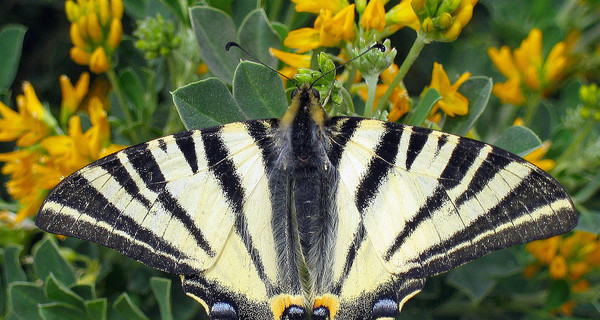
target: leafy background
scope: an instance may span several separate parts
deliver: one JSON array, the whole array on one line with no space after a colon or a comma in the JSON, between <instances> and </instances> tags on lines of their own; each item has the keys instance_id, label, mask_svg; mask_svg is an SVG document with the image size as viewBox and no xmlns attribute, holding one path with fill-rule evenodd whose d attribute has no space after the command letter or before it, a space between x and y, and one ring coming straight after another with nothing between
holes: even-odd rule
<instances>
[{"instance_id":1,"label":"leafy background","mask_svg":"<svg viewBox=\"0 0 600 320\"><path fill-rule=\"evenodd\" d=\"M125 14L122 19L124 37L114 57L115 78L110 80L122 89L121 100L114 90L108 95L111 107L109 114L113 143L129 145L189 128L199 128L250 118L279 117L287 106L286 91L277 75L254 63L238 61L245 55L234 49L228 52L223 49L227 41L236 40L268 65L279 69L283 64L269 54L269 47L285 49L282 43L289 31L312 23L315 15L295 12L293 4L283 1L228 0L224 1L125 0ZM582 104L579 94L581 85L598 82L598 53L581 57L579 66L556 90L543 100L530 127L511 126L520 108L503 103L491 93L493 83L504 80L488 58L487 48L505 45L516 49L534 26L543 30L545 54L572 29L582 30L583 48L598 44L600 12L596 1L584 1L580 8L572 1L503 1L483 0L475 7L472 19L455 42L435 42L425 47L405 78L404 85L414 101L412 112L402 119L405 123L422 125L440 96L436 90L421 91L429 84L433 62L442 63L451 80L467 70L473 75L458 91L470 100L469 114L460 118L446 118L442 130L463 135L476 131L478 138L524 156L548 140L554 143L546 157L557 159L572 144L578 132L568 125ZM183 294L178 278L146 267L102 246L72 238L58 239L35 228L30 218L17 225L3 221L0 226L1 264L0 319L206 319L202 306ZM600 317L600 274L596 268L588 274L590 289L573 295L567 281L551 279L546 270L525 279L524 272L536 259L521 246L502 250L428 281L425 290L406 304L399 319L549 319L557 317L568 319L592 319ZM48 109L58 115L62 96L56 81L62 73L75 79L88 68L71 62L69 51L72 46L63 1L24 0L3 2L0 16L0 101L14 107L14 97L22 92L22 81L30 81ZM600 229L598 156L577 162L578 156L598 147L598 128L594 124L593 129L573 158L564 160L575 168L554 173L573 195L582 216L578 229L597 235ZM181 43L169 57L149 55L135 45L141 38L141 20L160 15L166 22L174 24ZM396 63L401 64L416 37L414 30L403 28L389 37L397 52ZM6 188L0 188L1 209L15 213L20 207L8 194ZM571 301L577 301L574 310L562 313L560 307ZM0 143L0 153L14 150L14 143ZM193 72L202 61L207 65L209 74ZM364 107L364 102L352 91L357 111ZM4 175L1 182L7 182L11 177ZM106 76L93 75L95 81ZM153 26L146 26L151 36Z\"/></svg>"}]
</instances>

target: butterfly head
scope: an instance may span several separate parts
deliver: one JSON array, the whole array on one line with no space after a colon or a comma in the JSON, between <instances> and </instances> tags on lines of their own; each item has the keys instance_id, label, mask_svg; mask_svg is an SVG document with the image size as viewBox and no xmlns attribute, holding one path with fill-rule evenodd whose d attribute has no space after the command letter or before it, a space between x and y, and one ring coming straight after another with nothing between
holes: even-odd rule
<instances>
[{"instance_id":1,"label":"butterfly head","mask_svg":"<svg viewBox=\"0 0 600 320\"><path fill-rule=\"evenodd\" d=\"M306 118L306 119L310 119L320 126L324 123L326 116L325 112L320 103L320 92L308 84L302 84L301 86L293 91L291 97L291 103L281 120L281 125L284 127L290 126L295 121Z\"/></svg>"}]
</instances>

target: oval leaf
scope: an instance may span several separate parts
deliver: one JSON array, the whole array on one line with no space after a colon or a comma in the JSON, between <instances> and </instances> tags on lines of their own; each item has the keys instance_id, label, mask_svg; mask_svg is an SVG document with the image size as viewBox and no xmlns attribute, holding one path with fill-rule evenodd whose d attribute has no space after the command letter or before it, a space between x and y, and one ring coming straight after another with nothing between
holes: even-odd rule
<instances>
[{"instance_id":1,"label":"oval leaf","mask_svg":"<svg viewBox=\"0 0 600 320\"><path fill-rule=\"evenodd\" d=\"M40 313L44 318L46 320L82 320L91 319L84 312L77 309L69 305L64 304L60 303L50 303L39 306Z\"/></svg>"},{"instance_id":2,"label":"oval leaf","mask_svg":"<svg viewBox=\"0 0 600 320\"><path fill-rule=\"evenodd\" d=\"M245 115L233 98L226 85L220 80L216 78L210 78L205 80L193 83L179 88L173 92L173 98L175 105L184 124L188 130L204 128L247 119Z\"/></svg>"},{"instance_id":3,"label":"oval leaf","mask_svg":"<svg viewBox=\"0 0 600 320\"><path fill-rule=\"evenodd\" d=\"M76 282L73 266L69 263L60 255L59 250L55 242L47 238L46 237L33 251L33 256L34 254L33 263L34 269L39 278L46 279L52 272L57 280L66 285L70 285Z\"/></svg>"},{"instance_id":4,"label":"oval leaf","mask_svg":"<svg viewBox=\"0 0 600 320\"><path fill-rule=\"evenodd\" d=\"M4 280L6 284L17 281L26 281L26 276L24 271L20 264L19 257L20 253L24 247L20 246L9 246L4 249L3 262L3 266Z\"/></svg>"},{"instance_id":5,"label":"oval leaf","mask_svg":"<svg viewBox=\"0 0 600 320\"><path fill-rule=\"evenodd\" d=\"M463 136L467 134L484 111L488 104L493 85L491 78L485 77L471 77L462 84L458 91L466 97L469 101L469 109L468 114L464 116L446 117L444 125L444 131L447 132Z\"/></svg>"},{"instance_id":6,"label":"oval leaf","mask_svg":"<svg viewBox=\"0 0 600 320\"><path fill-rule=\"evenodd\" d=\"M41 286L26 282L15 282L8 285L8 307L9 311L17 315L23 319L33 320L42 319L38 312L38 304L46 303L49 301L45 296Z\"/></svg>"},{"instance_id":7,"label":"oval leaf","mask_svg":"<svg viewBox=\"0 0 600 320\"><path fill-rule=\"evenodd\" d=\"M190 9L190 16L197 41L199 45L199 49L203 59L211 72L225 82L230 84L236 67L240 58L238 50L225 51L225 46L228 42L236 40L236 30L232 19L223 11L208 7L201 6Z\"/></svg>"},{"instance_id":8,"label":"oval leaf","mask_svg":"<svg viewBox=\"0 0 600 320\"><path fill-rule=\"evenodd\" d=\"M150 286L155 297L158 303L161 316L161 320L173 320L171 302L171 280L166 278L152 277L150 280Z\"/></svg>"},{"instance_id":9,"label":"oval leaf","mask_svg":"<svg viewBox=\"0 0 600 320\"><path fill-rule=\"evenodd\" d=\"M260 61L276 69L279 60L269 53L269 48L272 47L277 49L281 49L281 40L278 34L273 27L267 17L263 9L256 9L248 14L242 23L238 32L238 38L241 45L249 52Z\"/></svg>"},{"instance_id":10,"label":"oval leaf","mask_svg":"<svg viewBox=\"0 0 600 320\"><path fill-rule=\"evenodd\" d=\"M278 74L261 65L251 62L241 62L236 70L233 87L233 97L248 119L275 118L280 118L284 113L287 107L287 101L282 81Z\"/></svg>"},{"instance_id":11,"label":"oval leaf","mask_svg":"<svg viewBox=\"0 0 600 320\"><path fill-rule=\"evenodd\" d=\"M496 141L491 144L518 155L522 157L528 154L532 151L540 147L542 143L538 136L533 131L526 127L520 126L511 126L502 132L501 136Z\"/></svg>"},{"instance_id":12,"label":"oval leaf","mask_svg":"<svg viewBox=\"0 0 600 320\"><path fill-rule=\"evenodd\" d=\"M107 299L105 298L102 298L93 300L87 301L85 301L85 305L87 314L91 316L94 320L105 320L107 317Z\"/></svg>"},{"instance_id":13,"label":"oval leaf","mask_svg":"<svg viewBox=\"0 0 600 320\"><path fill-rule=\"evenodd\" d=\"M0 89L8 89L13 82L19 65L19 61L21 54L24 35L27 29L21 25L6 25L0 32L0 57L3 57L0 60Z\"/></svg>"},{"instance_id":14,"label":"oval leaf","mask_svg":"<svg viewBox=\"0 0 600 320\"><path fill-rule=\"evenodd\" d=\"M147 316L133 303L127 293L122 293L116 300L113 305L113 307L117 313L122 316L126 319L135 320L149 320Z\"/></svg>"},{"instance_id":15,"label":"oval leaf","mask_svg":"<svg viewBox=\"0 0 600 320\"><path fill-rule=\"evenodd\" d=\"M45 284L46 284L45 289L46 296L51 300L63 303L72 306L81 310L85 310L84 300L74 292L58 281L53 274L49 274L51 275L46 279Z\"/></svg>"}]
</instances>

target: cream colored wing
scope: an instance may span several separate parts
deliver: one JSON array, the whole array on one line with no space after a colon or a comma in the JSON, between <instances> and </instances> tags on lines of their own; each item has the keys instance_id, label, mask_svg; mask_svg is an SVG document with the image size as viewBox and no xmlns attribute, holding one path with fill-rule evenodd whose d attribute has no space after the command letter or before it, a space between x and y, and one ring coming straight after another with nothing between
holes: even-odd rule
<instances>
[{"instance_id":1,"label":"cream colored wing","mask_svg":"<svg viewBox=\"0 0 600 320\"><path fill-rule=\"evenodd\" d=\"M329 124L331 141L330 158L339 173L339 182L337 190L337 213L339 220L332 281L330 292L339 298L340 309L335 319L366 319L396 316L405 301L421 290L425 278L447 271L497 249L563 233L572 229L577 221L577 214L567 193L550 175L526 161L501 149L476 141L427 129L373 120L340 117L331 119Z\"/></svg>"},{"instance_id":2,"label":"cream colored wing","mask_svg":"<svg viewBox=\"0 0 600 320\"><path fill-rule=\"evenodd\" d=\"M204 130L184 132L131 147L102 159L69 176L54 189L43 204L36 222L39 227L50 232L91 240L115 249L150 266L182 276L185 291L202 303L214 319L231 318L273 320L270 300L280 292L295 293L300 292L298 278L281 280L272 225L272 210L269 184L263 156L270 147L268 143L271 133L277 125L277 120L261 120L230 124Z\"/></svg>"}]
</instances>

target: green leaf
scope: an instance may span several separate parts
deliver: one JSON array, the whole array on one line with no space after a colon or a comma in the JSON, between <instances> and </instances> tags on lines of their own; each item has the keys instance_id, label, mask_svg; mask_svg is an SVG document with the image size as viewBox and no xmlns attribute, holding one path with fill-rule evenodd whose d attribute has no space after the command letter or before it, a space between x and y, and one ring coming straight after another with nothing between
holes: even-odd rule
<instances>
[{"instance_id":1,"label":"green leaf","mask_svg":"<svg viewBox=\"0 0 600 320\"><path fill-rule=\"evenodd\" d=\"M284 113L287 107L287 101L282 81L278 74L261 65L251 62L241 62L236 70L233 86L233 97L248 119L275 118L280 118Z\"/></svg>"},{"instance_id":2,"label":"green leaf","mask_svg":"<svg viewBox=\"0 0 600 320\"><path fill-rule=\"evenodd\" d=\"M272 47L277 49L281 49L281 39L269 21L263 9L256 9L248 14L242 23L238 32L239 43L250 53L264 63L276 69L278 63L278 59L269 53L269 48Z\"/></svg>"},{"instance_id":3,"label":"green leaf","mask_svg":"<svg viewBox=\"0 0 600 320\"><path fill-rule=\"evenodd\" d=\"M9 312L12 312L23 319L32 320L42 319L38 312L38 304L47 303L48 301L41 286L33 283L25 282L14 282L8 285L8 308Z\"/></svg>"},{"instance_id":4,"label":"green leaf","mask_svg":"<svg viewBox=\"0 0 600 320\"><path fill-rule=\"evenodd\" d=\"M27 28L21 25L15 25L5 25L0 32L0 58L0 84L0 91L3 91L9 88L13 82L15 78L19 64L22 48L24 36Z\"/></svg>"},{"instance_id":5,"label":"green leaf","mask_svg":"<svg viewBox=\"0 0 600 320\"><path fill-rule=\"evenodd\" d=\"M545 303L545 309L550 310L560 307L564 303L568 301L570 292L569 285L565 280L555 280L551 285Z\"/></svg>"},{"instance_id":6,"label":"green leaf","mask_svg":"<svg viewBox=\"0 0 600 320\"><path fill-rule=\"evenodd\" d=\"M69 289L73 291L76 294L85 300L92 300L96 299L95 286L92 284L74 284L69 287Z\"/></svg>"},{"instance_id":7,"label":"green leaf","mask_svg":"<svg viewBox=\"0 0 600 320\"><path fill-rule=\"evenodd\" d=\"M63 303L79 309L83 311L85 309L84 304L84 300L75 293L63 284L58 281L52 273L46 278L45 285L46 283L45 290L46 296L50 299L54 301Z\"/></svg>"},{"instance_id":8,"label":"green leaf","mask_svg":"<svg viewBox=\"0 0 600 320\"><path fill-rule=\"evenodd\" d=\"M271 25L276 33L277 33L280 39L284 39L286 38L289 31L289 27L286 25L272 20Z\"/></svg>"},{"instance_id":9,"label":"green leaf","mask_svg":"<svg viewBox=\"0 0 600 320\"><path fill-rule=\"evenodd\" d=\"M166 278L152 277L150 280L150 285L153 293L158 303L161 316L161 320L173 320L171 302L171 280Z\"/></svg>"},{"instance_id":10,"label":"green leaf","mask_svg":"<svg viewBox=\"0 0 600 320\"><path fill-rule=\"evenodd\" d=\"M578 225L576 226L575 230L586 231L591 233L596 234L600 233L600 212L596 211L587 211L589 212L580 214L579 219Z\"/></svg>"},{"instance_id":11,"label":"green leaf","mask_svg":"<svg viewBox=\"0 0 600 320\"><path fill-rule=\"evenodd\" d=\"M199 47L200 52L204 61L212 73L230 85L236 67L240 59L239 51L234 48L234 50L226 51L225 46L228 42L236 40L236 30L232 19L223 11L208 7L203 6L190 9L190 14L192 25Z\"/></svg>"},{"instance_id":12,"label":"green leaf","mask_svg":"<svg viewBox=\"0 0 600 320\"><path fill-rule=\"evenodd\" d=\"M185 14L178 0L161 0L175 15L180 21L185 22L186 20Z\"/></svg>"},{"instance_id":13,"label":"green leaf","mask_svg":"<svg viewBox=\"0 0 600 320\"><path fill-rule=\"evenodd\" d=\"M429 88L423 96L419 102L418 106L414 110L408 117L405 122L405 124L416 126L420 126L424 121L429 114L435 103L441 99L439 92L434 88Z\"/></svg>"},{"instance_id":14,"label":"green leaf","mask_svg":"<svg viewBox=\"0 0 600 320\"><path fill-rule=\"evenodd\" d=\"M116 300L113 305L113 307L118 314L129 320L147 320L149 319L131 300L127 293L122 293Z\"/></svg>"},{"instance_id":15,"label":"green leaf","mask_svg":"<svg viewBox=\"0 0 600 320\"><path fill-rule=\"evenodd\" d=\"M124 7L126 14L137 19L142 19L146 10L148 0L123 0Z\"/></svg>"},{"instance_id":16,"label":"green leaf","mask_svg":"<svg viewBox=\"0 0 600 320\"><path fill-rule=\"evenodd\" d=\"M464 116L446 117L444 125L444 131L447 132L463 136L467 134L487 107L491 93L493 85L492 79L487 77L471 77L462 84L458 91L466 97L469 101L469 109L468 114Z\"/></svg>"},{"instance_id":17,"label":"green leaf","mask_svg":"<svg viewBox=\"0 0 600 320\"><path fill-rule=\"evenodd\" d=\"M501 136L496 141L492 143L495 146L513 153L522 157L528 154L532 151L540 147L542 143L538 136L529 128L522 126L511 126L502 132Z\"/></svg>"},{"instance_id":18,"label":"green leaf","mask_svg":"<svg viewBox=\"0 0 600 320\"><path fill-rule=\"evenodd\" d=\"M19 256L23 248L22 246L11 246L4 248L3 265L2 269L4 274L4 280L6 284L17 281L26 281L26 275L20 264Z\"/></svg>"},{"instance_id":19,"label":"green leaf","mask_svg":"<svg viewBox=\"0 0 600 320\"><path fill-rule=\"evenodd\" d=\"M96 320L105 320L107 317L107 299L105 298L102 298L93 300L87 301L85 301L85 306L87 314L93 319Z\"/></svg>"},{"instance_id":20,"label":"green leaf","mask_svg":"<svg viewBox=\"0 0 600 320\"><path fill-rule=\"evenodd\" d=\"M48 238L46 238L40 242L38 246L33 249L33 266L37 276L41 279L45 279L52 273L61 282L66 285L70 285L76 282L73 266L65 260L61 255L57 246L56 243Z\"/></svg>"},{"instance_id":21,"label":"green leaf","mask_svg":"<svg viewBox=\"0 0 600 320\"><path fill-rule=\"evenodd\" d=\"M260 0L236 0L234 4L231 7L231 13L234 21L237 26L241 25L243 21L247 16L249 12L255 9L260 8Z\"/></svg>"},{"instance_id":22,"label":"green leaf","mask_svg":"<svg viewBox=\"0 0 600 320\"><path fill-rule=\"evenodd\" d=\"M134 111L135 110L143 110L146 106L146 102L144 96L145 89L140 79L131 68L128 68L119 74L119 82L124 92L128 99L132 102L135 107Z\"/></svg>"},{"instance_id":23,"label":"green leaf","mask_svg":"<svg viewBox=\"0 0 600 320\"><path fill-rule=\"evenodd\" d=\"M82 311L70 305L61 303L53 302L54 303L43 304L38 306L40 313L45 320L80 320L91 319L88 315Z\"/></svg>"},{"instance_id":24,"label":"green leaf","mask_svg":"<svg viewBox=\"0 0 600 320\"><path fill-rule=\"evenodd\" d=\"M477 302L481 301L493 288L496 285L498 277L507 276L518 272L522 268L517 258L516 251L509 249L505 249L490 254L451 271L446 279L447 283L455 287L467 295L472 301Z\"/></svg>"},{"instance_id":25,"label":"green leaf","mask_svg":"<svg viewBox=\"0 0 600 320\"><path fill-rule=\"evenodd\" d=\"M216 78L210 78L208 79L186 85L179 88L173 92L173 98L175 105L184 124L188 130L204 128L247 119L247 117L233 98L226 85L220 80Z\"/></svg>"}]
</instances>

